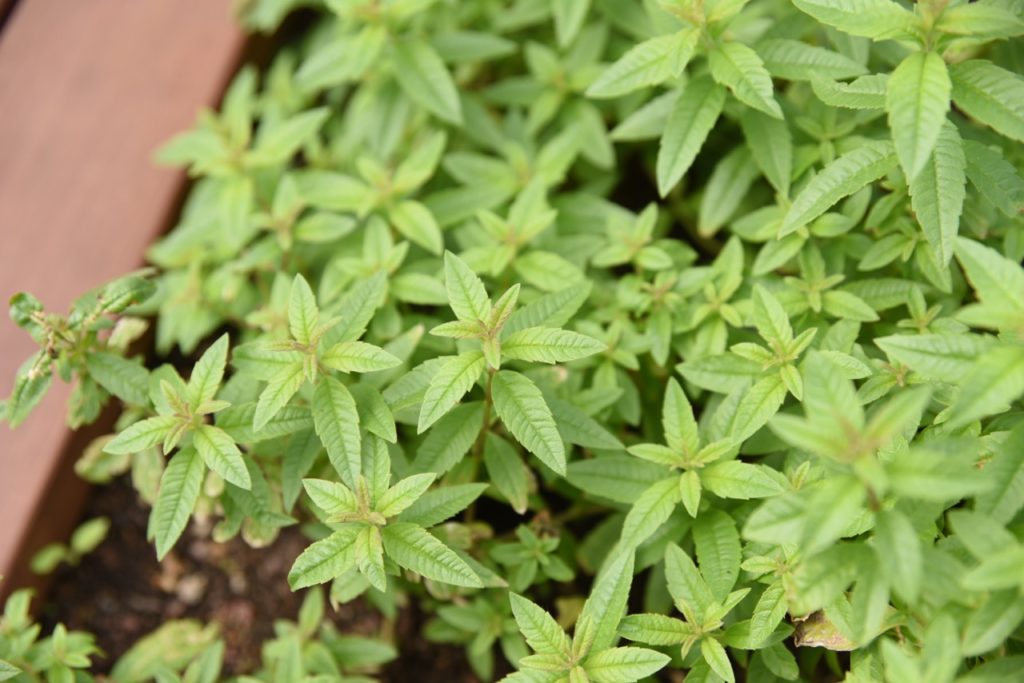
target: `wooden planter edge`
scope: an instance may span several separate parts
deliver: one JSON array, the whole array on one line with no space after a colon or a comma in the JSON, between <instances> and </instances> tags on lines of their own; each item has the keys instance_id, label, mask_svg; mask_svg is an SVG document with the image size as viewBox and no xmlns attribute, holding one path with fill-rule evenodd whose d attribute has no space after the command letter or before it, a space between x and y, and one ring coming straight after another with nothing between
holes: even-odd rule
<instances>
[{"instance_id":1,"label":"wooden planter edge","mask_svg":"<svg viewBox=\"0 0 1024 683\"><path fill-rule=\"evenodd\" d=\"M173 134L191 126L198 108L216 103L244 54L245 38L230 15L230 0L92 0L75 4L60 0L20 0L0 35L0 145L0 295L5 298L22 289L36 294L50 310L61 311L79 294L142 264L145 247L166 230L178 210L186 180L180 172L156 169L151 160L153 150ZM34 553L49 541L66 540L80 516L89 488L73 471L73 464L91 438L109 429L111 417L75 434L65 426L65 403L70 391L56 379L50 394L25 423L13 431L0 425L0 577L0 601L16 588L44 586L27 566ZM0 325L0 394L8 395L16 367L34 350L32 340L5 318Z\"/></svg>"}]
</instances>

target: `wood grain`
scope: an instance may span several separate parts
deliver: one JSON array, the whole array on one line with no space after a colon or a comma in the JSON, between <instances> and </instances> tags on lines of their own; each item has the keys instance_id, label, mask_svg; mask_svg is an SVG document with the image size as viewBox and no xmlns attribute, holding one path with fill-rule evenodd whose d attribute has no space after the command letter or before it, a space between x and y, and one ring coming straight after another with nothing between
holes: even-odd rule
<instances>
[{"instance_id":1,"label":"wood grain","mask_svg":"<svg viewBox=\"0 0 1024 683\"><path fill-rule=\"evenodd\" d=\"M0 298L25 289L37 295L48 309L63 311L75 296L141 264L145 247L163 230L182 190L181 173L154 166L151 153L173 133L190 127L199 106L216 103L241 54L244 41L230 14L230 0L20 0L0 36ZM85 489L71 477L56 474L60 458L78 456L64 423L64 407L69 391L58 383L38 410L14 432L0 424L0 555L1 595L29 579L24 567L13 564L43 542L65 536L81 501ZM8 395L17 366L34 350L30 339L4 316L0 324L0 395Z\"/></svg>"}]
</instances>

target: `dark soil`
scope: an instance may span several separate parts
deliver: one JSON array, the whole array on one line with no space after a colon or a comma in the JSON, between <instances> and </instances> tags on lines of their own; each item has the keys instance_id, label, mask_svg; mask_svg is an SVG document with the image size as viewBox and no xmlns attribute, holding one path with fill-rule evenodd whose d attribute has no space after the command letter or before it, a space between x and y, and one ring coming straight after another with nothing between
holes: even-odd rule
<instances>
[{"instance_id":1,"label":"dark soil","mask_svg":"<svg viewBox=\"0 0 1024 683\"><path fill-rule=\"evenodd\" d=\"M96 660L96 673L106 673L116 659L141 638L170 619L193 618L218 624L226 645L224 676L251 672L259 667L262 642L273 636L274 619L295 619L304 594L291 592L286 577L291 564L308 542L295 527L284 529L275 543L268 548L253 549L238 538L223 544L213 542L193 524L161 564L156 560L155 551L145 536L148 512L127 480L122 479L104 487L97 488L86 509L84 519L105 515L112 521L108 538L76 567L63 566L58 572L39 616L46 633L59 621L70 628L92 632L107 658ZM404 609L394 625L385 624L380 614L359 599L333 612L328 606L327 615L342 633L372 636L391 630L401 656L380 674L381 681L421 681L425 683L471 683L475 680L460 648L427 643L418 634L424 618L415 608Z\"/></svg>"}]
</instances>

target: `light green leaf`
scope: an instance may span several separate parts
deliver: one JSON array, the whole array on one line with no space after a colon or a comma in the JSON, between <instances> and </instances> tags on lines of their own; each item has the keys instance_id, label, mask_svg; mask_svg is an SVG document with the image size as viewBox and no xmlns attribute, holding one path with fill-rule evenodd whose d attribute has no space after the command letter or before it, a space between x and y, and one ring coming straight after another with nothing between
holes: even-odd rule
<instances>
[{"instance_id":1,"label":"light green leaf","mask_svg":"<svg viewBox=\"0 0 1024 683\"><path fill-rule=\"evenodd\" d=\"M442 232L430 210L421 203L413 200L404 200L391 209L388 215L397 230L412 242L421 246L432 253L440 255L443 250L444 244Z\"/></svg>"},{"instance_id":2,"label":"light green leaf","mask_svg":"<svg viewBox=\"0 0 1024 683\"><path fill-rule=\"evenodd\" d=\"M319 312L314 295L308 283L302 275L298 273L295 277L292 285L288 313L289 326L292 337L301 344L309 345L315 336L319 323Z\"/></svg>"},{"instance_id":3,"label":"light green leaf","mask_svg":"<svg viewBox=\"0 0 1024 683\"><path fill-rule=\"evenodd\" d=\"M559 47L565 48L573 42L581 29L590 9L590 0L552 0L552 10L556 32L556 37Z\"/></svg>"},{"instance_id":4,"label":"light green leaf","mask_svg":"<svg viewBox=\"0 0 1024 683\"><path fill-rule=\"evenodd\" d=\"M871 110L880 110L885 108L888 74L873 74L859 77L848 83L840 83L812 75L811 80L812 89L817 97L824 103L834 107Z\"/></svg>"},{"instance_id":5,"label":"light green leaf","mask_svg":"<svg viewBox=\"0 0 1024 683\"><path fill-rule=\"evenodd\" d=\"M841 199L856 192L866 185L888 173L897 162L893 146L890 142L872 141L863 144L831 162L807 183L794 200L786 214L779 229L779 237L790 234L815 219Z\"/></svg>"},{"instance_id":6,"label":"light green leaf","mask_svg":"<svg viewBox=\"0 0 1024 683\"><path fill-rule=\"evenodd\" d=\"M640 495L633 505L625 519L622 532L622 542L626 548L635 548L656 532L671 515L680 499L678 476L674 475L655 483Z\"/></svg>"},{"instance_id":7,"label":"light green leaf","mask_svg":"<svg viewBox=\"0 0 1024 683\"><path fill-rule=\"evenodd\" d=\"M336 517L340 515L349 514L357 512L359 505L358 501L352 490L340 483L317 479L303 479L302 484L307 494L316 506L322 510L329 517Z\"/></svg>"},{"instance_id":8,"label":"light green leaf","mask_svg":"<svg viewBox=\"0 0 1024 683\"><path fill-rule=\"evenodd\" d=\"M514 618L528 645L536 652L546 654L568 654L570 650L570 641L567 635L553 617L540 607L528 599L515 593L510 592L509 597Z\"/></svg>"},{"instance_id":9,"label":"light green leaf","mask_svg":"<svg viewBox=\"0 0 1024 683\"><path fill-rule=\"evenodd\" d=\"M731 427L730 437L738 443L744 441L766 424L776 414L786 398L787 392L786 386L779 375L775 374L761 379L746 391L737 408Z\"/></svg>"},{"instance_id":10,"label":"light green leaf","mask_svg":"<svg viewBox=\"0 0 1024 683\"><path fill-rule=\"evenodd\" d=\"M412 475L398 481L385 492L376 502L375 507L376 511L388 518L398 515L408 508L419 499L436 479L436 473L422 473Z\"/></svg>"},{"instance_id":11,"label":"light green leaf","mask_svg":"<svg viewBox=\"0 0 1024 683\"><path fill-rule=\"evenodd\" d=\"M743 110L740 116L740 122L746 142L755 162L775 189L784 196L788 196L792 174L793 154L792 137L788 126L783 122L753 109L748 108Z\"/></svg>"},{"instance_id":12,"label":"light green leaf","mask_svg":"<svg viewBox=\"0 0 1024 683\"><path fill-rule=\"evenodd\" d=\"M110 393L125 402L139 406L148 405L149 372L142 365L112 353L98 351L86 354L85 361L89 376Z\"/></svg>"},{"instance_id":13,"label":"light green leaf","mask_svg":"<svg viewBox=\"0 0 1024 683\"><path fill-rule=\"evenodd\" d=\"M362 373L371 372L393 368L401 364L402 361L383 349L368 343L356 341L345 341L334 345L327 350L320 359L321 364L328 368L342 372L357 372Z\"/></svg>"},{"instance_id":14,"label":"light green leaf","mask_svg":"<svg viewBox=\"0 0 1024 683\"><path fill-rule=\"evenodd\" d=\"M622 96L641 88L660 84L671 78L679 76L692 56L700 33L695 29L685 29L670 34L656 37L635 45L601 74L587 90L587 96L594 98L610 98Z\"/></svg>"},{"instance_id":15,"label":"light green leaf","mask_svg":"<svg viewBox=\"0 0 1024 683\"><path fill-rule=\"evenodd\" d=\"M704 659L715 673L727 683L735 683L735 675L723 645L712 637L705 637L701 642L701 653Z\"/></svg>"},{"instance_id":16,"label":"light green leaf","mask_svg":"<svg viewBox=\"0 0 1024 683\"><path fill-rule=\"evenodd\" d=\"M432 580L453 585L474 588L482 588L483 584L478 575L451 549L421 527L410 523L398 522L387 525L382 531L384 546L387 555L401 566Z\"/></svg>"},{"instance_id":17,"label":"light green leaf","mask_svg":"<svg viewBox=\"0 0 1024 683\"><path fill-rule=\"evenodd\" d=\"M193 432L193 441L195 447L208 467L216 472L229 482L246 490L251 488L251 479L240 450L230 436L222 430L211 425L204 424Z\"/></svg>"},{"instance_id":18,"label":"light green leaf","mask_svg":"<svg viewBox=\"0 0 1024 683\"><path fill-rule=\"evenodd\" d=\"M571 331L545 327L532 327L515 332L501 342L502 356L509 359L549 363L551 364L571 361L587 357L605 350L606 346L594 338Z\"/></svg>"},{"instance_id":19,"label":"light green leaf","mask_svg":"<svg viewBox=\"0 0 1024 683\"><path fill-rule=\"evenodd\" d=\"M306 548L295 561L288 574L288 582L293 591L329 581L343 574L356 566L357 562L356 550L358 538L362 525L348 524L341 527L325 538L314 543Z\"/></svg>"},{"instance_id":20,"label":"light green leaf","mask_svg":"<svg viewBox=\"0 0 1024 683\"><path fill-rule=\"evenodd\" d=\"M491 309L491 305L482 281L460 258L450 252L445 252L444 258L445 266L445 284L450 306L455 314L460 320L472 322L477 321L488 321Z\"/></svg>"},{"instance_id":21,"label":"light green leaf","mask_svg":"<svg viewBox=\"0 0 1024 683\"><path fill-rule=\"evenodd\" d=\"M724 601L734 586L739 576L741 557L740 537L734 521L728 514L720 510L713 510L698 517L693 527L693 535L696 553L702 574L718 601Z\"/></svg>"},{"instance_id":22,"label":"light green leaf","mask_svg":"<svg viewBox=\"0 0 1024 683\"><path fill-rule=\"evenodd\" d=\"M441 523L457 514L475 501L489 486L485 483L472 483L450 485L428 491L416 499L417 500L400 514L399 521L408 522L424 527L430 527Z\"/></svg>"},{"instance_id":23,"label":"light green leaf","mask_svg":"<svg viewBox=\"0 0 1024 683\"><path fill-rule=\"evenodd\" d=\"M566 471L564 446L553 417L539 389L525 375L503 369L493 376L492 393L496 413L514 437L556 473L564 475Z\"/></svg>"},{"instance_id":24,"label":"light green leaf","mask_svg":"<svg viewBox=\"0 0 1024 683\"><path fill-rule=\"evenodd\" d=\"M105 452L115 455L127 455L134 454L163 442L168 433L180 423L180 418L172 415L164 415L145 419L135 423L122 431L111 441L102 448Z\"/></svg>"},{"instance_id":25,"label":"light green leaf","mask_svg":"<svg viewBox=\"0 0 1024 683\"><path fill-rule=\"evenodd\" d=\"M949 421L950 427L954 428L962 426L982 417L1005 411L1009 408L1010 403L1024 394L1024 346L1016 345L999 347L983 355L971 368L956 400L950 410L952 416Z\"/></svg>"},{"instance_id":26,"label":"light green leaf","mask_svg":"<svg viewBox=\"0 0 1024 683\"><path fill-rule=\"evenodd\" d=\"M954 66L949 70L952 81L952 95L957 107L973 118L1002 134L1019 142L1024 142L1024 77L984 60L968 60Z\"/></svg>"},{"instance_id":27,"label":"light green leaf","mask_svg":"<svg viewBox=\"0 0 1024 683\"><path fill-rule=\"evenodd\" d=\"M902 39L915 34L917 22L915 15L893 0L794 0L794 4L801 10L823 23L855 36L862 36L877 40L892 39Z\"/></svg>"},{"instance_id":28,"label":"light green leaf","mask_svg":"<svg viewBox=\"0 0 1024 683\"><path fill-rule=\"evenodd\" d=\"M266 387L261 393L257 402L253 418L253 425L257 432L262 429L284 408L305 382L304 364L300 361L285 366L270 379Z\"/></svg>"},{"instance_id":29,"label":"light green leaf","mask_svg":"<svg viewBox=\"0 0 1024 683\"><path fill-rule=\"evenodd\" d=\"M942 57L932 52L915 52L902 61L892 73L887 83L886 104L888 119L899 160L907 179L913 182L924 168L932 154L947 116L952 88L950 77Z\"/></svg>"},{"instance_id":30,"label":"light green leaf","mask_svg":"<svg viewBox=\"0 0 1024 683\"><path fill-rule=\"evenodd\" d=\"M942 126L933 152L918 175L909 183L913 210L937 258L942 265L948 264L952 258L961 215L966 194L966 161L960 137L952 123L946 121Z\"/></svg>"},{"instance_id":31,"label":"light green leaf","mask_svg":"<svg viewBox=\"0 0 1024 683\"><path fill-rule=\"evenodd\" d=\"M418 421L417 432L421 433L450 411L473 386L479 378L485 367L484 355L478 351L470 351L447 359L431 380L424 395Z\"/></svg>"},{"instance_id":32,"label":"light green leaf","mask_svg":"<svg viewBox=\"0 0 1024 683\"><path fill-rule=\"evenodd\" d=\"M332 377L322 377L314 391L312 410L315 430L326 450L330 461L348 487L354 489L361 471L361 451L360 420L355 400L344 384Z\"/></svg>"},{"instance_id":33,"label":"light green leaf","mask_svg":"<svg viewBox=\"0 0 1024 683\"><path fill-rule=\"evenodd\" d=\"M518 514L523 514L527 511L530 482L530 473L513 446L499 436L488 432L484 448L484 461L490 481L497 491L506 498Z\"/></svg>"},{"instance_id":34,"label":"light green leaf","mask_svg":"<svg viewBox=\"0 0 1024 683\"><path fill-rule=\"evenodd\" d=\"M771 77L757 53L751 48L740 42L728 41L717 44L709 53L709 64L712 76L719 83L729 88L735 97L749 106L759 110L772 117L779 119L783 118L782 111L774 96Z\"/></svg>"},{"instance_id":35,"label":"light green leaf","mask_svg":"<svg viewBox=\"0 0 1024 683\"><path fill-rule=\"evenodd\" d=\"M688 622L700 626L709 607L716 603L714 595L690 557L677 545L672 543L667 546L665 554L665 571L669 591L679 607L683 610Z\"/></svg>"},{"instance_id":36,"label":"light green leaf","mask_svg":"<svg viewBox=\"0 0 1024 683\"><path fill-rule=\"evenodd\" d=\"M959 382L967 377L974 363L980 356L993 347L995 340L990 337L970 334L946 334L896 335L874 338L874 343L885 352L891 360L905 365L928 379L945 382Z\"/></svg>"},{"instance_id":37,"label":"light green leaf","mask_svg":"<svg viewBox=\"0 0 1024 683\"><path fill-rule=\"evenodd\" d=\"M786 490L774 471L761 465L756 465L734 460L728 460L711 464L700 472L700 479L703 486L716 495L723 498L742 499L762 498L778 495Z\"/></svg>"},{"instance_id":38,"label":"light green leaf","mask_svg":"<svg viewBox=\"0 0 1024 683\"><path fill-rule=\"evenodd\" d=\"M583 666L590 680L596 683L631 683L651 675L663 668L671 660L667 655L650 649L634 647L616 647L596 652L585 659Z\"/></svg>"},{"instance_id":39,"label":"light green leaf","mask_svg":"<svg viewBox=\"0 0 1024 683\"><path fill-rule=\"evenodd\" d=\"M776 38L759 42L755 48L768 70L774 77L788 80L809 81L815 78L837 80L861 76L867 73L867 69L860 63L840 53L792 39Z\"/></svg>"},{"instance_id":40,"label":"light green leaf","mask_svg":"<svg viewBox=\"0 0 1024 683\"><path fill-rule=\"evenodd\" d=\"M692 78L678 94L660 140L657 161L657 182L659 194L663 197L677 184L692 164L719 116L725 101L725 90L711 79L705 76Z\"/></svg>"},{"instance_id":41,"label":"light green leaf","mask_svg":"<svg viewBox=\"0 0 1024 683\"><path fill-rule=\"evenodd\" d=\"M619 634L629 640L659 646L680 645L697 634L694 626L679 619L659 614L636 614L624 616L619 625Z\"/></svg>"},{"instance_id":42,"label":"light green leaf","mask_svg":"<svg viewBox=\"0 0 1024 683\"><path fill-rule=\"evenodd\" d=\"M193 449L187 448L178 452L169 462L161 478L158 496L151 513L148 533L155 541L158 560L162 560L174 545L185 529L198 500L205 472L202 457Z\"/></svg>"},{"instance_id":43,"label":"light green leaf","mask_svg":"<svg viewBox=\"0 0 1024 683\"><path fill-rule=\"evenodd\" d=\"M423 106L448 123L460 125L464 122L456 84L441 58L427 42L415 39L403 39L394 44L394 73L400 85L407 95L416 103Z\"/></svg>"}]
</instances>

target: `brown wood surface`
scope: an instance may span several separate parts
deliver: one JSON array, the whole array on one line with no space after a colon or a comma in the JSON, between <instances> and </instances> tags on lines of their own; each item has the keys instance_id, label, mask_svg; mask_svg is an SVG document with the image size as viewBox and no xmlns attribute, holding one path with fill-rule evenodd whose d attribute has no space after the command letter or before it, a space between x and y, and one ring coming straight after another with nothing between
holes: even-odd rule
<instances>
[{"instance_id":1,"label":"brown wood surface","mask_svg":"<svg viewBox=\"0 0 1024 683\"><path fill-rule=\"evenodd\" d=\"M20 0L0 35L0 301L21 290L35 293L48 309L63 311L77 295L141 264L144 249L166 226L184 181L180 172L155 167L152 152L173 133L190 127L200 106L216 103L242 52L243 38L230 14L230 0ZM17 562L45 542L67 536L86 489L58 463L81 452L64 426L64 407L69 391L57 381L48 398L17 431L0 424L0 532L0 596L31 578ZM0 394L8 396L16 368L33 350L32 341L3 314L0 324Z\"/></svg>"}]
</instances>

